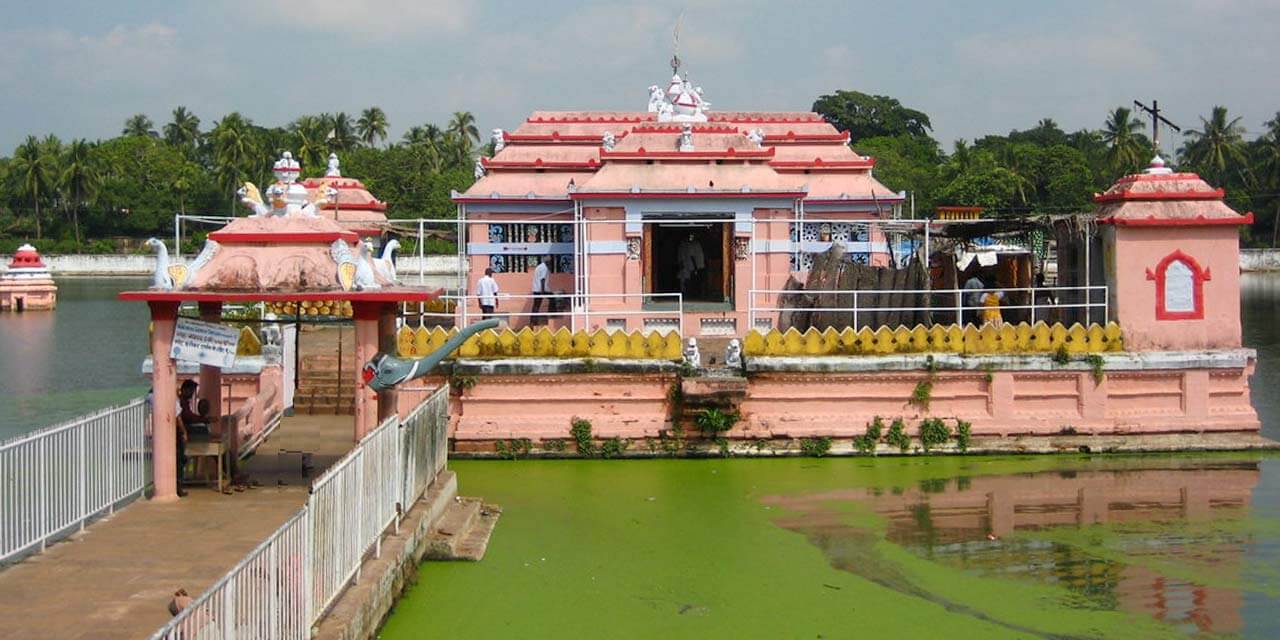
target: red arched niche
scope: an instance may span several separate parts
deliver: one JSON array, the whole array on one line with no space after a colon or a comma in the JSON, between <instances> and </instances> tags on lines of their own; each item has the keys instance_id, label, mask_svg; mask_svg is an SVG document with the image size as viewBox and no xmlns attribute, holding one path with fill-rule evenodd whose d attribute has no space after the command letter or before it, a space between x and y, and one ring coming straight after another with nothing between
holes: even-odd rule
<instances>
[{"instance_id":1,"label":"red arched niche","mask_svg":"<svg viewBox=\"0 0 1280 640\"><path fill-rule=\"evenodd\" d=\"M1155 315L1158 320L1181 320L1204 319L1203 283L1211 279L1210 270L1202 268L1196 259L1176 249L1160 261L1153 270L1147 268L1146 279L1155 281L1156 291L1156 302Z\"/></svg>"}]
</instances>

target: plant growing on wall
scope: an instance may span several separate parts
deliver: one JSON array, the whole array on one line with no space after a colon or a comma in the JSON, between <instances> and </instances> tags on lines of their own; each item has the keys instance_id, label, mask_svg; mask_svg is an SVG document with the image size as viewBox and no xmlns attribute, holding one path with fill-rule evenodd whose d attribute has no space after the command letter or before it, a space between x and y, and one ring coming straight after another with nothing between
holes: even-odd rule
<instances>
[{"instance_id":1,"label":"plant growing on wall","mask_svg":"<svg viewBox=\"0 0 1280 640\"><path fill-rule=\"evenodd\" d=\"M862 453L870 453L874 452L883 432L884 427L882 418L879 416L875 416L872 422L868 423L864 435L853 438L853 444L856 450Z\"/></svg>"},{"instance_id":2,"label":"plant growing on wall","mask_svg":"<svg viewBox=\"0 0 1280 640\"><path fill-rule=\"evenodd\" d=\"M955 432L955 437L958 449L962 452L967 452L971 438L971 423L957 418Z\"/></svg>"},{"instance_id":3,"label":"plant growing on wall","mask_svg":"<svg viewBox=\"0 0 1280 640\"><path fill-rule=\"evenodd\" d=\"M1090 354L1086 356L1086 360L1090 366L1094 381L1096 386L1101 384L1105 377L1105 370L1104 372L1105 360L1100 354Z\"/></svg>"},{"instance_id":4,"label":"plant growing on wall","mask_svg":"<svg viewBox=\"0 0 1280 640\"><path fill-rule=\"evenodd\" d=\"M951 434L950 429L942 419L938 418L925 418L920 425L920 436L922 447L926 453L930 452L934 447L944 444L949 440Z\"/></svg>"},{"instance_id":5,"label":"plant growing on wall","mask_svg":"<svg viewBox=\"0 0 1280 640\"><path fill-rule=\"evenodd\" d=\"M908 402L924 411L928 411L931 400L931 396L933 383L931 379L929 380L923 380L917 383Z\"/></svg>"},{"instance_id":6,"label":"plant growing on wall","mask_svg":"<svg viewBox=\"0 0 1280 640\"><path fill-rule=\"evenodd\" d=\"M1053 359L1056 364L1061 365L1065 365L1069 364L1071 358L1066 346L1065 343L1059 345L1058 349L1054 352Z\"/></svg>"},{"instance_id":7,"label":"plant growing on wall","mask_svg":"<svg viewBox=\"0 0 1280 640\"><path fill-rule=\"evenodd\" d=\"M901 418L896 418L891 424L889 429L885 437L885 441L892 446L897 446L902 453L906 453L909 449L911 444L910 436L907 435L904 422Z\"/></svg>"},{"instance_id":8,"label":"plant growing on wall","mask_svg":"<svg viewBox=\"0 0 1280 640\"><path fill-rule=\"evenodd\" d=\"M717 408L709 408L704 410L696 416L695 421L699 429L705 435L714 435L721 434L731 429L735 423L739 421L740 417L738 414L725 412Z\"/></svg>"},{"instance_id":9,"label":"plant growing on wall","mask_svg":"<svg viewBox=\"0 0 1280 640\"><path fill-rule=\"evenodd\" d=\"M591 422L585 419L574 417L571 422L571 426L570 435L575 442L577 450L580 456L587 457L594 457L597 453L594 445Z\"/></svg>"},{"instance_id":10,"label":"plant growing on wall","mask_svg":"<svg viewBox=\"0 0 1280 640\"><path fill-rule=\"evenodd\" d=\"M824 457L830 450L832 442L830 437L823 436L815 438L802 438L800 441L800 449L803 455L811 457Z\"/></svg>"},{"instance_id":11,"label":"plant growing on wall","mask_svg":"<svg viewBox=\"0 0 1280 640\"><path fill-rule=\"evenodd\" d=\"M511 460L516 460L529 454L532 448L532 443L530 439L526 438L508 440L499 440L495 441L495 451L499 457Z\"/></svg>"},{"instance_id":12,"label":"plant growing on wall","mask_svg":"<svg viewBox=\"0 0 1280 640\"><path fill-rule=\"evenodd\" d=\"M559 438L554 438L550 439L541 440L541 447L544 451L557 453L565 451L567 444L565 439Z\"/></svg>"},{"instance_id":13,"label":"plant growing on wall","mask_svg":"<svg viewBox=\"0 0 1280 640\"><path fill-rule=\"evenodd\" d=\"M628 447L629 443L616 436L603 441L599 449L600 456L604 458L612 458L621 457Z\"/></svg>"}]
</instances>

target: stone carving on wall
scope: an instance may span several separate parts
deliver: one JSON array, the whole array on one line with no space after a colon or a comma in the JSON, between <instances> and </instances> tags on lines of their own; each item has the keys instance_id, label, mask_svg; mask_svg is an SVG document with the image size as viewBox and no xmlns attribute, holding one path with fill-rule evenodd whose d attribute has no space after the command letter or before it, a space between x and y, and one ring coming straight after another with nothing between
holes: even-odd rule
<instances>
[{"instance_id":1,"label":"stone carving on wall","mask_svg":"<svg viewBox=\"0 0 1280 640\"><path fill-rule=\"evenodd\" d=\"M692 125L687 123L683 125L680 135L679 133L679 145L678 150L681 152L690 152L695 150L692 135Z\"/></svg>"},{"instance_id":2,"label":"stone carving on wall","mask_svg":"<svg viewBox=\"0 0 1280 640\"><path fill-rule=\"evenodd\" d=\"M748 259L750 246L749 245L750 239L743 237L734 237L734 251L736 260L744 260Z\"/></svg>"},{"instance_id":3,"label":"stone carving on wall","mask_svg":"<svg viewBox=\"0 0 1280 640\"><path fill-rule=\"evenodd\" d=\"M641 255L641 238L637 236L627 237L627 245L626 247L628 260L639 260Z\"/></svg>"}]
</instances>

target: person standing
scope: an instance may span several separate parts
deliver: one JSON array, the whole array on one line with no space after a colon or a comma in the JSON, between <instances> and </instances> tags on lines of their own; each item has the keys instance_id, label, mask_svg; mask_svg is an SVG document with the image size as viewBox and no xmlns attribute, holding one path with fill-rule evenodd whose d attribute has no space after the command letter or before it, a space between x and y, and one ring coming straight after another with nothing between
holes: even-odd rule
<instances>
[{"instance_id":1,"label":"person standing","mask_svg":"<svg viewBox=\"0 0 1280 640\"><path fill-rule=\"evenodd\" d=\"M549 293L548 283L549 279L551 256L543 256L534 271L532 287L533 302L532 307L532 314L529 325L547 325L546 318L538 315L542 308L544 299Z\"/></svg>"},{"instance_id":2,"label":"person standing","mask_svg":"<svg viewBox=\"0 0 1280 640\"><path fill-rule=\"evenodd\" d=\"M493 277L493 268L486 268L484 274L477 283L477 294L479 301L482 315L482 319L488 319L493 316L496 306L499 287L496 281Z\"/></svg>"},{"instance_id":3,"label":"person standing","mask_svg":"<svg viewBox=\"0 0 1280 640\"><path fill-rule=\"evenodd\" d=\"M978 324L979 312L984 303L982 291L987 287L976 269L962 287L966 292L963 296L963 319L960 324Z\"/></svg>"}]
</instances>

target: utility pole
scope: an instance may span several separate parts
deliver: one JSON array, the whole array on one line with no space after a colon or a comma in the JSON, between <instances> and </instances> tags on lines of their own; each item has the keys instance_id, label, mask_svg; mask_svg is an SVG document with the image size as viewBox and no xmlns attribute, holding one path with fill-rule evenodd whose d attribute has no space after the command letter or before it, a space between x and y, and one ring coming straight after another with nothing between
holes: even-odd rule
<instances>
[{"instance_id":1,"label":"utility pole","mask_svg":"<svg viewBox=\"0 0 1280 640\"><path fill-rule=\"evenodd\" d=\"M1150 115L1152 122L1152 135L1153 147L1156 155L1160 155L1159 124L1162 122L1175 131L1180 133L1181 129L1176 125L1161 115L1160 114L1161 110L1158 105L1158 100L1152 100L1152 107L1148 107L1139 101L1134 99L1134 104L1141 110Z\"/></svg>"}]
</instances>

